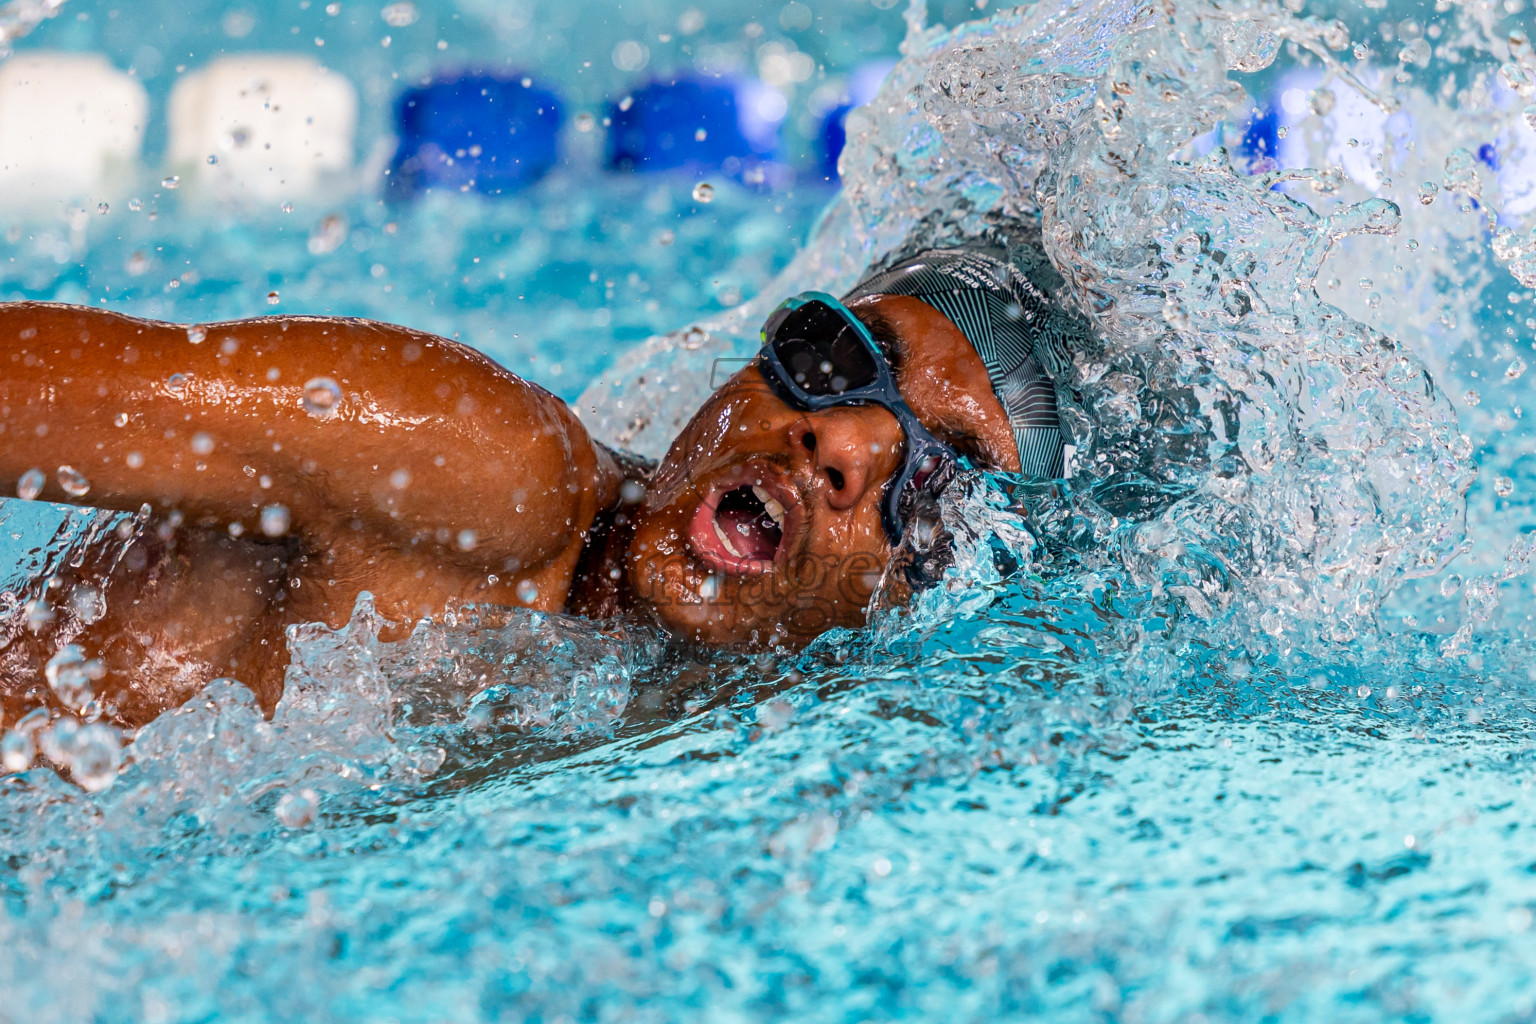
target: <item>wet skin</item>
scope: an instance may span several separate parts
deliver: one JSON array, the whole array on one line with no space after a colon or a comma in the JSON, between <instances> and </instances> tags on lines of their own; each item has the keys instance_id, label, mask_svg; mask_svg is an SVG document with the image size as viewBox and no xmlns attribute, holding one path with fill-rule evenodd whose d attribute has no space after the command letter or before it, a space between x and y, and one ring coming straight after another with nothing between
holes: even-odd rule
<instances>
[{"instance_id":1,"label":"wet skin","mask_svg":"<svg viewBox=\"0 0 1536 1024\"><path fill-rule=\"evenodd\" d=\"M0 304L0 478L8 495L33 467L47 476L41 499L130 511L149 505L153 519L123 557L86 581L105 586L108 613L90 625L65 614L35 633L14 620L0 656L0 708L7 723L48 696L39 667L61 643L78 642L107 666L97 688L110 718L133 726L187 700L212 678L230 675L249 684L269 713L281 695L286 626L301 622L346 623L358 593L367 589L396 629L460 603L482 602L588 614L648 613L669 630L705 643L802 643L830 627L862 625L873 588L892 553L879 521L884 485L901 463L902 435L893 416L873 406L800 413L778 400L751 366L713 394L679 436L640 496L562 402L462 345L400 327L347 319L283 317L207 325L199 332L78 306ZM1009 428L979 358L948 318L909 297L875 296L853 307L883 317L898 339L897 380L914 411L934 433L998 468L1018 468ZM343 396L330 416L314 416L305 406L305 384L318 376L335 380ZM91 482L84 496L67 494L56 478L59 466L72 466ZM285 507L288 529L274 538L261 531L263 508ZM52 591L58 601L77 580L69 577Z\"/></svg>"}]
</instances>

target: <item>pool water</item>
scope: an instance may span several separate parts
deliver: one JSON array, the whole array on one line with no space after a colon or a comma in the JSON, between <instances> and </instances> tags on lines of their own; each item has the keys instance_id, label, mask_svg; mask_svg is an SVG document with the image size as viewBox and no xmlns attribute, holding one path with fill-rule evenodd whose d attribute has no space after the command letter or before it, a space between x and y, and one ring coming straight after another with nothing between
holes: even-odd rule
<instances>
[{"instance_id":1,"label":"pool water","mask_svg":"<svg viewBox=\"0 0 1536 1024\"><path fill-rule=\"evenodd\" d=\"M368 315L459 337L575 402L598 433L654 453L706 386L713 359L750 350L755 318L783 292L815 284L834 291L908 237L939 243L981 231L1034 239L1104 343L1074 366L1076 473L1056 488L970 475L947 498L956 566L908 608L878 601L870 629L829 634L804 651L746 654L693 650L641 624L475 609L386 645L365 596L346 629L296 628L286 697L270 722L228 681L134 735L87 790L42 767L0 777L0 1021L392 1020L423 1021L1524 1020L1536 1014L1535 689L1532 654L1533 446L1523 419L1535 331L1536 122L1520 71L1536 74L1525 7L1399 5L1362 10L1096 0L902 10L848 1L830 35L782 5L698 5L706 43L727 46L749 22L839 70L905 47L880 96L850 119L841 193L812 176L766 190L717 179L712 203L694 199L692 175L610 176L577 156L532 190L498 201L452 196L394 207L367 193L286 213L211 207L169 191L92 220L15 228L0 275L4 295L83 302L191 322L279 311ZM254 30L273 49L339 18L325 51L376 96L445 53L466 64L499 46L547 64L579 103L624 86L613 61L583 68L582 13L603 60L620 37L671 33L683 13L659 2L602 18L582 4L497 6L462 0L414 40L380 48L377 11L303 9ZM223 9L119 11L71 3L26 44L215 53ZM9 500L10 592L19 605L80 552L111 551L120 517ZM307 240L329 214L345 220L344 242L317 254ZM521 24L554 26L538 46ZM1328 82L1327 60L1359 85Z\"/></svg>"}]
</instances>

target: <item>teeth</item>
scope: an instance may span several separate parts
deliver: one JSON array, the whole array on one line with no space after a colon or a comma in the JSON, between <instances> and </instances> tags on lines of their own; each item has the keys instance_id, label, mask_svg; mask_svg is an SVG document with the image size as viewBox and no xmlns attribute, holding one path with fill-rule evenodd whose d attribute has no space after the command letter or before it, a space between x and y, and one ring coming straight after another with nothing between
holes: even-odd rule
<instances>
[{"instance_id":1,"label":"teeth","mask_svg":"<svg viewBox=\"0 0 1536 1024\"><path fill-rule=\"evenodd\" d=\"M726 533L721 527L717 519L712 525L717 536L731 554L738 558L743 557L740 551L734 546Z\"/></svg>"},{"instance_id":2,"label":"teeth","mask_svg":"<svg viewBox=\"0 0 1536 1024\"><path fill-rule=\"evenodd\" d=\"M752 489L754 494L763 505L765 509L777 525L782 529L785 512L785 507L761 487L753 485Z\"/></svg>"}]
</instances>

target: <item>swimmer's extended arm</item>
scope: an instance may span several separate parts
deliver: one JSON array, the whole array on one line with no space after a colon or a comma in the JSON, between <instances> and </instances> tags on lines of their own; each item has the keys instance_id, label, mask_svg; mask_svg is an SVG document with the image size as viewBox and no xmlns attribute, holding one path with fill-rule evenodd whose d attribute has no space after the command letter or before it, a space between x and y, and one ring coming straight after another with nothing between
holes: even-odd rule
<instances>
[{"instance_id":1,"label":"swimmer's extended arm","mask_svg":"<svg viewBox=\"0 0 1536 1024\"><path fill-rule=\"evenodd\" d=\"M24 472L42 470L45 499L132 510L147 502L158 512L180 511L189 521L260 534L263 508L283 506L292 533L318 552L355 549L345 575L363 575L380 560L395 559L430 592L433 574L499 575L504 588L546 566L557 575L580 554L581 534L615 494L617 474L564 404L462 345L399 327L358 320L282 317L183 328L81 307L16 302L0 306L0 485L10 495ZM71 495L59 481L60 466L71 466L89 482L88 493ZM324 380L334 381L340 397L329 411L321 407L333 396ZM266 523L276 526L283 512L273 510Z\"/></svg>"}]
</instances>

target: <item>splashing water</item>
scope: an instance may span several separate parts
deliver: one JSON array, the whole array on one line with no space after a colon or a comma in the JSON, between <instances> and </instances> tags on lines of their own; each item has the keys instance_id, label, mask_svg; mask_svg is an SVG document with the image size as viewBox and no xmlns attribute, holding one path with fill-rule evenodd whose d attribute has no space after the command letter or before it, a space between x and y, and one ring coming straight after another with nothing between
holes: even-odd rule
<instances>
[{"instance_id":1,"label":"splashing water","mask_svg":"<svg viewBox=\"0 0 1536 1024\"><path fill-rule=\"evenodd\" d=\"M56 16L66 0L10 0L0 7L0 56L8 55L18 41L24 38L43 22Z\"/></svg>"},{"instance_id":2,"label":"splashing water","mask_svg":"<svg viewBox=\"0 0 1536 1024\"><path fill-rule=\"evenodd\" d=\"M1179 5L1167 13L1148 4L1106 2L1026 7L953 30L913 30L906 54L873 103L850 118L844 194L774 295L820 275L850 283L863 267L896 250L985 236L1042 247L1063 279L1059 297L1088 316L1105 342L1103 352L1081 353L1067 387L1082 398L1064 417L1077 453L1070 497L1052 499L1047 514L1098 549L1117 550L1121 569L1157 594L1168 580L1197 618L1238 604L1242 621L1295 644L1299 633L1347 641L1367 627L1395 585L1441 569L1463 544L1463 498L1475 475L1455 412L1414 352L1420 331L1385 334L1319 297L1315 282L1325 266L1352 239L1399 234L1403 206L1381 193L1346 202L1342 190L1323 186L1334 168L1238 168L1221 145L1199 158L1192 150L1225 121L1243 122L1251 100L1228 70L1253 74L1270 68L1285 42L1345 89L1366 89L1327 50L1334 23L1293 18L1280 8ZM621 382L589 391L583 408L605 407L609 435L655 453L679 421L646 407L627 425L617 419L649 399ZM666 373L696 394L700 359L677 359L678 350L719 354L722 343L698 328L658 342L620 368ZM1303 183L1335 193L1327 204L1303 202ZM1401 109L1403 97L1370 94L1384 108ZM1127 508L1151 503L1160 514L1125 516ZM1414 96L1426 122L1438 103Z\"/></svg>"},{"instance_id":3,"label":"splashing water","mask_svg":"<svg viewBox=\"0 0 1536 1024\"><path fill-rule=\"evenodd\" d=\"M285 698L267 722L244 687L227 680L124 740L72 715L5 724L0 799L0 988L26 1020L397 1016L402 1019L1244 1019L1519 1018L1536 1000L1523 966L1533 898L1521 815L1533 779L1529 561L1536 550L1536 474L1522 420L1536 198L1536 136L1522 120L1536 68L1527 39L1485 6L1333 18L1274 5L1048 0L946 30L912 5L904 55L873 102L850 117L841 193L777 283L744 307L636 348L579 402L599 434L655 455L706 390L715 358L750 352L756 320L787 291L844 286L898 250L981 237L1039 256L1031 271L1095 327L1067 382L1074 473L1060 485L964 474L941 509L955 561L940 584L905 605L883 586L869 630L828 634L800 654L711 654L673 646L644 627L472 608L389 643L366 596L344 629L295 628ZM88 705L89 650L63 653L97 606L65 599L50 578L88 586L148 518L76 512L6 592L6 637L47 636L62 659L45 680Z\"/></svg>"}]
</instances>

